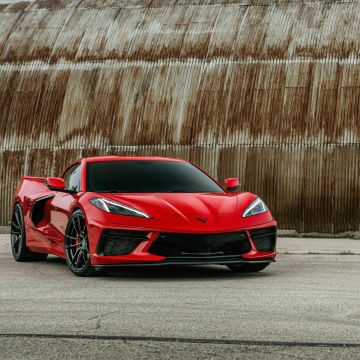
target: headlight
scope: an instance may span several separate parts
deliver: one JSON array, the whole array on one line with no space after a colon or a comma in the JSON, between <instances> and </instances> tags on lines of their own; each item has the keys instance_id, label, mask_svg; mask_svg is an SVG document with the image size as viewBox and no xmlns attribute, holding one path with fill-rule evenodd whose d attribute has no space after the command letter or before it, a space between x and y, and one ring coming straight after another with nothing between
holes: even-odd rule
<instances>
[{"instance_id":1,"label":"headlight","mask_svg":"<svg viewBox=\"0 0 360 360\"><path fill-rule=\"evenodd\" d=\"M268 211L268 209L264 202L259 198L258 198L250 204L245 210L242 215L242 217L246 217L263 213L267 211Z\"/></svg>"},{"instance_id":2,"label":"headlight","mask_svg":"<svg viewBox=\"0 0 360 360\"><path fill-rule=\"evenodd\" d=\"M106 212L116 214L129 216L133 216L145 218L151 218L150 216L145 213L130 207L113 201L105 198L94 198L89 200L93 205L102 210Z\"/></svg>"}]
</instances>

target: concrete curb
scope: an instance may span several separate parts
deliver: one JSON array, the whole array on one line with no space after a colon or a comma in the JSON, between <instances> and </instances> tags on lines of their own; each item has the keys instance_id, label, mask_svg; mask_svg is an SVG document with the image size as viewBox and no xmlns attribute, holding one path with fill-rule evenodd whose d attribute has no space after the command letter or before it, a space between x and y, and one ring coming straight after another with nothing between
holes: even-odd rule
<instances>
[{"instance_id":1,"label":"concrete curb","mask_svg":"<svg viewBox=\"0 0 360 360\"><path fill-rule=\"evenodd\" d=\"M331 255L344 256L351 255L360 255L360 252L346 251L292 251L284 250L282 251L278 251L278 254L285 255Z\"/></svg>"},{"instance_id":2,"label":"concrete curb","mask_svg":"<svg viewBox=\"0 0 360 360\"><path fill-rule=\"evenodd\" d=\"M0 234L10 234L10 227L8 226L0 226Z\"/></svg>"},{"instance_id":3,"label":"concrete curb","mask_svg":"<svg viewBox=\"0 0 360 360\"><path fill-rule=\"evenodd\" d=\"M346 238L311 238L279 237L277 243L277 250L279 254L300 255L306 254L309 255L360 255L360 241Z\"/></svg>"},{"instance_id":4,"label":"concrete curb","mask_svg":"<svg viewBox=\"0 0 360 360\"><path fill-rule=\"evenodd\" d=\"M295 230L281 230L279 229L277 233L278 237L287 238L314 238L335 239L339 239L343 238L347 239L360 240L360 231L348 232L334 234L328 233L319 233L315 232L307 233L299 233Z\"/></svg>"}]
</instances>

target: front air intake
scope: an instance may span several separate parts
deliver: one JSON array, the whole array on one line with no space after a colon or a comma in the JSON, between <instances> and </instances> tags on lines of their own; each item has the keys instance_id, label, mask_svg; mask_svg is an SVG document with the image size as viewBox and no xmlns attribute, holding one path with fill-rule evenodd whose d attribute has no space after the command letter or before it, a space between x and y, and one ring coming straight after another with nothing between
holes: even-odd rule
<instances>
[{"instance_id":1,"label":"front air intake","mask_svg":"<svg viewBox=\"0 0 360 360\"><path fill-rule=\"evenodd\" d=\"M146 238L147 232L137 231L110 230L109 230L104 230L99 241L97 249L97 253L101 255L109 256L113 255L125 255L130 254L141 242L149 240Z\"/></svg>"},{"instance_id":2,"label":"front air intake","mask_svg":"<svg viewBox=\"0 0 360 360\"><path fill-rule=\"evenodd\" d=\"M276 243L276 237L277 231L276 227L270 227L272 228L267 228L255 230L251 230L250 233L252 239L254 244L258 251L267 252L273 252L275 251Z\"/></svg>"},{"instance_id":3,"label":"front air intake","mask_svg":"<svg viewBox=\"0 0 360 360\"><path fill-rule=\"evenodd\" d=\"M250 251L251 247L245 232L236 232L232 233L210 234L196 234L174 233L161 233L153 243L149 249L149 252L156 255L171 257L187 257L189 256L202 257L232 255L240 255Z\"/></svg>"}]
</instances>

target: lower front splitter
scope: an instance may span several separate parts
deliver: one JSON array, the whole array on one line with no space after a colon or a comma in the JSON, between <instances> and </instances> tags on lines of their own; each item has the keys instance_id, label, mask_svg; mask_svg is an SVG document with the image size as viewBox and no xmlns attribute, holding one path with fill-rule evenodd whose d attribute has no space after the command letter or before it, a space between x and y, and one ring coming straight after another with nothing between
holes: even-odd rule
<instances>
[{"instance_id":1,"label":"lower front splitter","mask_svg":"<svg viewBox=\"0 0 360 360\"><path fill-rule=\"evenodd\" d=\"M145 266L157 266L180 265L216 265L239 264L255 264L275 262L277 261L274 259L250 260L235 257L227 258L223 257L213 258L203 258L199 259L174 257L175 258L168 258L165 260L158 262L134 263L113 264L99 265L94 265L97 270L104 269L124 267L132 267L136 266L140 267Z\"/></svg>"}]
</instances>

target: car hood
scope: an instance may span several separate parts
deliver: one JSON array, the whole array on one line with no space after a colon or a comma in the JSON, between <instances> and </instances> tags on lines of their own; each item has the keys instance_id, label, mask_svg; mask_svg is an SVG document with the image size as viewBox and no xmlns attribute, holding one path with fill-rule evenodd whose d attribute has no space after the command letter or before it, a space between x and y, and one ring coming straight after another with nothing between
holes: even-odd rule
<instances>
[{"instance_id":1,"label":"car hood","mask_svg":"<svg viewBox=\"0 0 360 360\"><path fill-rule=\"evenodd\" d=\"M249 193L242 193L238 194L232 193L147 193L134 193L120 194L98 193L99 196L106 198L137 209L146 213L152 217L163 215L193 215L197 214L201 215L220 214L232 213L244 209L249 203Z\"/></svg>"}]
</instances>

